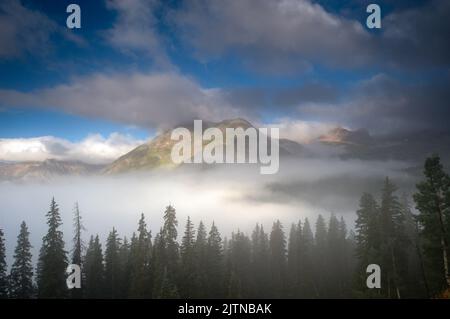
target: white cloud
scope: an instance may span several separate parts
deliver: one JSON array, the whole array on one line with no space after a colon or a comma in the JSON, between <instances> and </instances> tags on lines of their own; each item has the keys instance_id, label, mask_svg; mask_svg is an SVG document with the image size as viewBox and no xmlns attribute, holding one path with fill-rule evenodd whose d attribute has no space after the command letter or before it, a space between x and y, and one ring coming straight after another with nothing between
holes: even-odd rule
<instances>
[{"instance_id":1,"label":"white cloud","mask_svg":"<svg viewBox=\"0 0 450 319\"><path fill-rule=\"evenodd\" d=\"M159 0L109 0L105 3L109 9L116 11L117 17L111 29L108 29L104 34L107 41L114 47L125 53L147 54L153 58L158 66L170 66L170 62L165 52L161 37L157 29L157 25L158 21L154 12L159 6Z\"/></svg>"},{"instance_id":2,"label":"white cloud","mask_svg":"<svg viewBox=\"0 0 450 319\"><path fill-rule=\"evenodd\" d=\"M280 137L289 139L297 142L302 144L306 144L311 142L320 136L328 132L337 126L337 124L329 122L308 121L298 120L286 118L282 118L275 121L275 122L270 124L270 127L275 127L280 128Z\"/></svg>"},{"instance_id":3,"label":"white cloud","mask_svg":"<svg viewBox=\"0 0 450 319\"><path fill-rule=\"evenodd\" d=\"M204 88L190 78L174 73L156 73L148 74L135 73L131 74L98 74L75 79L68 84L60 85L50 88L37 90L29 93L25 93L13 90L0 90L0 106L10 107L12 106L49 108L89 117L101 118L144 127L169 127L195 119L214 120L220 120L241 115L241 113L228 103L224 95L220 89Z\"/></svg>"},{"instance_id":4,"label":"white cloud","mask_svg":"<svg viewBox=\"0 0 450 319\"><path fill-rule=\"evenodd\" d=\"M111 162L144 142L118 133L112 133L107 139L99 134L90 135L84 139L78 142L71 142L67 140L51 136L47 136L31 138L22 138L0 139L0 160L11 161L42 161L47 159L70 160L79 160L87 163L98 164L105 164Z\"/></svg>"}]
</instances>

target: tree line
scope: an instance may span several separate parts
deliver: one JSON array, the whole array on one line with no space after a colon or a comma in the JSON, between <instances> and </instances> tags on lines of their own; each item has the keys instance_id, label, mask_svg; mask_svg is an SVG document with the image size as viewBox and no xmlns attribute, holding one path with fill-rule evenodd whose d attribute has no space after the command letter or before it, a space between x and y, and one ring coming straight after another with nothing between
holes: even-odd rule
<instances>
[{"instance_id":1,"label":"tree line","mask_svg":"<svg viewBox=\"0 0 450 319\"><path fill-rule=\"evenodd\" d=\"M413 197L418 213L414 214L406 195L398 197L396 185L387 177L382 186L379 201L374 195L366 193L361 196L354 229L349 231L344 220L332 214L327 220L320 214L312 226L307 218L292 224L287 230L280 221L275 221L267 232L261 224L256 225L249 236L237 229L229 238L223 238L214 222L208 229L201 220L196 228L189 216L178 241L178 223L175 208L169 205L164 211L163 224L159 231L153 236L142 213L136 231L129 237L122 237L114 227L103 244L98 235L92 236L86 244L82 241L84 229L79 207L75 206L73 219L74 233L71 252L67 252L61 229L62 222L57 203L52 199L49 210L46 215L48 230L42 241L37 266L33 267L28 227L24 221L21 225L10 271L6 264L4 236L0 228L0 298L11 298L353 298L425 298L447 296L450 286L448 249L450 218L450 178L443 168L438 155L426 159L423 180L417 186L417 190ZM81 288L68 290L66 283L66 269L68 264L81 265ZM381 289L369 289L366 284L367 274L366 269L369 264L378 264L381 269Z\"/></svg>"}]
</instances>

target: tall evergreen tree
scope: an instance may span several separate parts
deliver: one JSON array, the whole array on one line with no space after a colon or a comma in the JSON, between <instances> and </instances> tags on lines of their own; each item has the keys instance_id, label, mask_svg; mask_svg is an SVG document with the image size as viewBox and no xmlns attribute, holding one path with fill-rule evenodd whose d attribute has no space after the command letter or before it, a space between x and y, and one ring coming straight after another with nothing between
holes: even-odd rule
<instances>
[{"instance_id":1,"label":"tall evergreen tree","mask_svg":"<svg viewBox=\"0 0 450 319\"><path fill-rule=\"evenodd\" d=\"M380 213L381 253L381 260L382 278L382 291L388 298L401 298L401 291L403 287L405 279L403 275L405 270L407 260L405 252L407 244L407 238L405 232L404 218L398 198L395 194L397 187L386 177L382 190Z\"/></svg>"},{"instance_id":2,"label":"tall evergreen tree","mask_svg":"<svg viewBox=\"0 0 450 319\"><path fill-rule=\"evenodd\" d=\"M86 298L92 298L96 299L104 297L104 270L102 249L98 234L95 238L91 236L86 253L84 266L85 276L85 287L84 292Z\"/></svg>"},{"instance_id":3,"label":"tall evergreen tree","mask_svg":"<svg viewBox=\"0 0 450 319\"><path fill-rule=\"evenodd\" d=\"M324 275L327 273L327 253L328 249L327 234L327 228L324 217L319 214L316 222L315 237L315 250L314 257L315 265L313 273L314 273L315 283L318 295L320 298L324 298L327 292L326 287L326 279Z\"/></svg>"},{"instance_id":4,"label":"tall evergreen tree","mask_svg":"<svg viewBox=\"0 0 450 319\"><path fill-rule=\"evenodd\" d=\"M309 298L314 297L318 297L318 289L315 281L314 274L314 236L308 218L305 218L301 235L301 247L300 268L302 272L300 283L301 288L300 289L302 298L303 297Z\"/></svg>"},{"instance_id":5,"label":"tall evergreen tree","mask_svg":"<svg viewBox=\"0 0 450 319\"><path fill-rule=\"evenodd\" d=\"M132 243L133 264L131 280L131 296L135 298L151 298L153 287L151 257L152 250L151 235L147 228L144 215L142 213L138 225L138 229L137 236Z\"/></svg>"},{"instance_id":6,"label":"tall evergreen tree","mask_svg":"<svg viewBox=\"0 0 450 319\"><path fill-rule=\"evenodd\" d=\"M38 296L41 298L63 298L67 296L66 276L67 260L67 256L64 247L63 233L60 229L62 223L58 207L53 197L52 199L49 212L46 215L47 219L48 231L46 235L44 236L39 258L37 270Z\"/></svg>"},{"instance_id":7,"label":"tall evergreen tree","mask_svg":"<svg viewBox=\"0 0 450 319\"><path fill-rule=\"evenodd\" d=\"M85 246L82 237L82 233L85 229L83 225L78 203L75 203L74 212L73 222L74 232L73 242L72 259L72 264L80 265L81 271L81 282L84 282L83 275L83 266L82 257L84 253ZM71 290L71 294L72 298L76 298L78 299L82 298L83 294L83 285L81 285L81 288L75 288Z\"/></svg>"},{"instance_id":8,"label":"tall evergreen tree","mask_svg":"<svg viewBox=\"0 0 450 319\"><path fill-rule=\"evenodd\" d=\"M106 242L105 257L105 296L108 298L120 298L122 291L121 292L122 286L122 265L120 255L121 246L121 242L117 232L114 227L109 234Z\"/></svg>"},{"instance_id":9,"label":"tall evergreen tree","mask_svg":"<svg viewBox=\"0 0 450 319\"><path fill-rule=\"evenodd\" d=\"M285 236L281 222L278 220L274 222L270 236L270 256L271 278L271 283L273 291L273 295L275 298L279 298L283 297L284 292L286 267L286 241Z\"/></svg>"},{"instance_id":10,"label":"tall evergreen tree","mask_svg":"<svg viewBox=\"0 0 450 319\"><path fill-rule=\"evenodd\" d=\"M11 298L26 299L32 298L34 293L33 281L33 270L31 258L32 258L31 249L32 247L29 240L29 233L25 222L22 222L20 228L20 232L18 236L17 245L14 254L14 262L12 265L10 273L10 289L9 293Z\"/></svg>"},{"instance_id":11,"label":"tall evergreen tree","mask_svg":"<svg viewBox=\"0 0 450 319\"><path fill-rule=\"evenodd\" d=\"M222 288L224 283L223 280L223 271L224 273L223 264L223 250L222 241L218 229L213 221L209 234L207 242L206 253L206 272L208 297L222 297L224 293Z\"/></svg>"},{"instance_id":12,"label":"tall evergreen tree","mask_svg":"<svg viewBox=\"0 0 450 319\"><path fill-rule=\"evenodd\" d=\"M435 294L446 289L450 290L450 252L449 248L450 238L450 176L445 172L438 155L434 155L426 159L424 170L425 180L417 184L417 193L414 194L414 200L419 211L418 220L421 227L421 235L423 239L423 245L427 262L427 268L430 279L432 293Z\"/></svg>"},{"instance_id":13,"label":"tall evergreen tree","mask_svg":"<svg viewBox=\"0 0 450 319\"><path fill-rule=\"evenodd\" d=\"M359 208L356 213L357 214L357 218L355 222L355 228L356 234L355 238L356 244L356 255L358 259L358 262L356 274L356 280L357 290L365 294L374 292L370 290L369 291L366 285L366 269L369 264L381 264L381 255L380 251L381 241L379 210L379 207L376 201L372 195L368 193L364 193L361 198L359 204Z\"/></svg>"},{"instance_id":14,"label":"tall evergreen tree","mask_svg":"<svg viewBox=\"0 0 450 319\"><path fill-rule=\"evenodd\" d=\"M206 297L208 281L207 283L207 274L206 270L207 260L207 235L205 227L201 220L197 229L197 234L196 239L194 244L195 266L195 279L194 284L196 293L195 294L195 298L202 298Z\"/></svg>"},{"instance_id":15,"label":"tall evergreen tree","mask_svg":"<svg viewBox=\"0 0 450 319\"><path fill-rule=\"evenodd\" d=\"M269 253L269 241L267 233L266 234L262 225L257 224L252 234L252 270L253 282L254 288L253 297L258 298L267 298L269 295L270 282Z\"/></svg>"},{"instance_id":16,"label":"tall evergreen tree","mask_svg":"<svg viewBox=\"0 0 450 319\"><path fill-rule=\"evenodd\" d=\"M181 257L181 270L180 287L181 295L185 298L193 297L195 293L196 269L196 259L194 247L195 243L195 234L194 227L189 216L188 217L186 224L185 230L180 249Z\"/></svg>"},{"instance_id":17,"label":"tall evergreen tree","mask_svg":"<svg viewBox=\"0 0 450 319\"><path fill-rule=\"evenodd\" d=\"M7 271L6 254L5 245L4 234L2 229L0 229L0 299L2 299L7 298L8 294L8 282Z\"/></svg>"}]
</instances>

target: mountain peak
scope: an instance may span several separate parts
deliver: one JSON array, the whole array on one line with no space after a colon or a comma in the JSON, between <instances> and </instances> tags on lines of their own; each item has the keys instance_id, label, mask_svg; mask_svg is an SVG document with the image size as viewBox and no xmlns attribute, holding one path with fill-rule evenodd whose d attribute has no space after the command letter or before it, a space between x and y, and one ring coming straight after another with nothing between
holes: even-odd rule
<instances>
[{"instance_id":1,"label":"mountain peak","mask_svg":"<svg viewBox=\"0 0 450 319\"><path fill-rule=\"evenodd\" d=\"M319 137L318 140L323 143L332 144L355 145L368 145L373 143L373 140L369 133L366 129L362 128L353 131L340 126L335 128L334 128L327 133Z\"/></svg>"}]
</instances>

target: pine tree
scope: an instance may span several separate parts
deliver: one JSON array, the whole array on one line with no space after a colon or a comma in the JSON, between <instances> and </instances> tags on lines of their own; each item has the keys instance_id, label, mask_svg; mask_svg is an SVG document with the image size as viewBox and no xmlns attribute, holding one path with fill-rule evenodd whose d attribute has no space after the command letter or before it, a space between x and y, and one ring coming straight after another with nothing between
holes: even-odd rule
<instances>
[{"instance_id":1,"label":"pine tree","mask_svg":"<svg viewBox=\"0 0 450 319\"><path fill-rule=\"evenodd\" d=\"M300 283L301 288L300 288L302 297L318 297L318 289L315 281L314 274L314 237L308 218L305 218L302 231L301 238L301 247L300 268L302 269L302 273Z\"/></svg>"},{"instance_id":2,"label":"pine tree","mask_svg":"<svg viewBox=\"0 0 450 319\"><path fill-rule=\"evenodd\" d=\"M283 289L285 285L286 259L286 241L283 229L281 222L278 220L274 222L270 236L270 256L271 278L271 284L273 292L273 296L276 298L281 298L284 293Z\"/></svg>"},{"instance_id":3,"label":"pine tree","mask_svg":"<svg viewBox=\"0 0 450 319\"><path fill-rule=\"evenodd\" d=\"M213 221L209 234L207 242L206 253L206 273L207 285L208 297L222 297L224 293L223 289L220 288L223 287L223 252L222 241L218 229Z\"/></svg>"},{"instance_id":4,"label":"pine tree","mask_svg":"<svg viewBox=\"0 0 450 319\"><path fill-rule=\"evenodd\" d=\"M450 177L444 170L438 155L434 155L426 160L424 170L425 180L417 184L417 193L414 194L414 200L419 211L418 220L421 227L421 233L427 264L427 268L430 279L432 293L435 294L446 289L450 290L450 252L449 248L450 238Z\"/></svg>"},{"instance_id":5,"label":"pine tree","mask_svg":"<svg viewBox=\"0 0 450 319\"><path fill-rule=\"evenodd\" d=\"M67 296L66 276L67 260L66 252L64 249L63 233L60 229L62 223L58 207L53 197L51 203L49 212L46 214L48 227L48 233L44 236L39 258L37 270L38 296L41 298L63 298Z\"/></svg>"},{"instance_id":6,"label":"pine tree","mask_svg":"<svg viewBox=\"0 0 450 319\"><path fill-rule=\"evenodd\" d=\"M128 241L127 237L124 237L121 245L119 251L120 270L119 287L119 298L128 298L128 293L130 289L130 282L132 265L131 262L130 245Z\"/></svg>"},{"instance_id":7,"label":"pine tree","mask_svg":"<svg viewBox=\"0 0 450 319\"><path fill-rule=\"evenodd\" d=\"M233 298L248 298L250 294L250 288L251 244L250 239L243 233L238 230L238 232L233 234L228 248L229 254L229 265L230 263L228 282L228 297Z\"/></svg>"},{"instance_id":8,"label":"pine tree","mask_svg":"<svg viewBox=\"0 0 450 319\"><path fill-rule=\"evenodd\" d=\"M151 239L151 235L147 228L144 215L142 213L138 225L138 230L137 235L132 242L132 248L133 260L131 280L131 291L130 293L133 298L151 298L153 287L151 257L152 250Z\"/></svg>"},{"instance_id":9,"label":"pine tree","mask_svg":"<svg viewBox=\"0 0 450 319\"><path fill-rule=\"evenodd\" d=\"M17 245L14 254L14 262L12 265L10 275L10 289L9 293L11 298L26 299L32 298L34 293L33 280L32 282L33 275L33 271L31 259L32 255L30 251L32 247L29 240L29 233L25 222L22 222L20 228L20 232L18 236Z\"/></svg>"},{"instance_id":10,"label":"pine tree","mask_svg":"<svg viewBox=\"0 0 450 319\"><path fill-rule=\"evenodd\" d=\"M258 298L267 298L269 295L268 291L270 287L269 284L270 275L269 260L269 244L268 235L266 234L262 225L257 224L253 232L252 237L252 266L253 280L254 290L253 297Z\"/></svg>"},{"instance_id":11,"label":"pine tree","mask_svg":"<svg viewBox=\"0 0 450 319\"><path fill-rule=\"evenodd\" d=\"M122 267L120 255L121 246L121 242L117 232L115 228L109 233L106 243L105 256L105 296L108 298L120 298L122 291L121 292L122 276Z\"/></svg>"},{"instance_id":12,"label":"pine tree","mask_svg":"<svg viewBox=\"0 0 450 319\"><path fill-rule=\"evenodd\" d=\"M195 275L196 266L195 253L194 249L195 241L195 233L194 228L189 216L188 217L185 229L184 235L182 239L182 243L180 248L181 260L181 272L180 285L181 295L185 298L189 298L194 296L195 292L195 288L194 284L196 279L196 273Z\"/></svg>"},{"instance_id":13,"label":"pine tree","mask_svg":"<svg viewBox=\"0 0 450 319\"><path fill-rule=\"evenodd\" d=\"M177 229L178 223L176 217L176 211L170 204L166 209L164 213L164 223L162 231L162 235L165 246L166 265L169 277L174 275L178 271L179 249L177 239Z\"/></svg>"},{"instance_id":14,"label":"pine tree","mask_svg":"<svg viewBox=\"0 0 450 319\"><path fill-rule=\"evenodd\" d=\"M398 198L395 194L397 187L386 177L382 191L380 212L381 254L382 284L382 290L388 298L401 298L401 291L403 287L405 279L402 275L406 266L406 257L405 250L407 246L407 238L405 232L404 218Z\"/></svg>"},{"instance_id":15,"label":"pine tree","mask_svg":"<svg viewBox=\"0 0 450 319\"><path fill-rule=\"evenodd\" d=\"M81 271L81 282L83 282L83 267L82 258L85 248L84 243L82 237L82 231L85 229L82 223L82 220L79 208L78 203L75 203L73 222L74 232L73 244L72 257L72 264L80 265ZM83 295L83 285L81 285L81 288L75 288L71 290L71 294L72 298L80 299Z\"/></svg>"},{"instance_id":16,"label":"pine tree","mask_svg":"<svg viewBox=\"0 0 450 319\"><path fill-rule=\"evenodd\" d=\"M207 235L205 227L201 220L197 229L197 234L196 239L194 244L195 266L195 279L194 283L195 289L195 298L205 298L207 290L207 275L206 271L207 259Z\"/></svg>"},{"instance_id":17,"label":"pine tree","mask_svg":"<svg viewBox=\"0 0 450 319\"><path fill-rule=\"evenodd\" d=\"M317 292L319 297L324 298L327 292L326 287L326 279L324 275L327 273L327 253L328 249L327 234L327 228L324 217L319 214L316 222L315 237L315 251L314 258L315 262L314 275Z\"/></svg>"},{"instance_id":18,"label":"pine tree","mask_svg":"<svg viewBox=\"0 0 450 319\"><path fill-rule=\"evenodd\" d=\"M299 271L300 267L299 262L300 244L299 239L300 241L299 231L301 234L301 228L299 229L297 224L292 224L290 229L288 245L287 266L288 276L289 280L288 283L289 287L288 297L292 298L296 297L299 290Z\"/></svg>"},{"instance_id":19,"label":"pine tree","mask_svg":"<svg viewBox=\"0 0 450 319\"><path fill-rule=\"evenodd\" d=\"M355 228L356 234L355 238L356 244L356 255L358 259L358 262L356 274L356 280L357 290L362 292L365 294L371 292L366 285L366 269L369 264L381 264L381 253L380 248L381 244L380 221L380 213L378 204L372 195L364 192L359 203L359 208L356 213L357 214L357 218L355 222Z\"/></svg>"},{"instance_id":20,"label":"pine tree","mask_svg":"<svg viewBox=\"0 0 450 319\"><path fill-rule=\"evenodd\" d=\"M102 249L98 234L95 238L91 236L86 253L84 266L85 276L85 287L84 291L86 298L94 298L96 299L104 297L104 270Z\"/></svg>"},{"instance_id":21,"label":"pine tree","mask_svg":"<svg viewBox=\"0 0 450 319\"><path fill-rule=\"evenodd\" d=\"M5 245L4 234L1 228L0 231L0 299L3 299L8 297L8 284L7 271L6 254Z\"/></svg>"}]
</instances>

